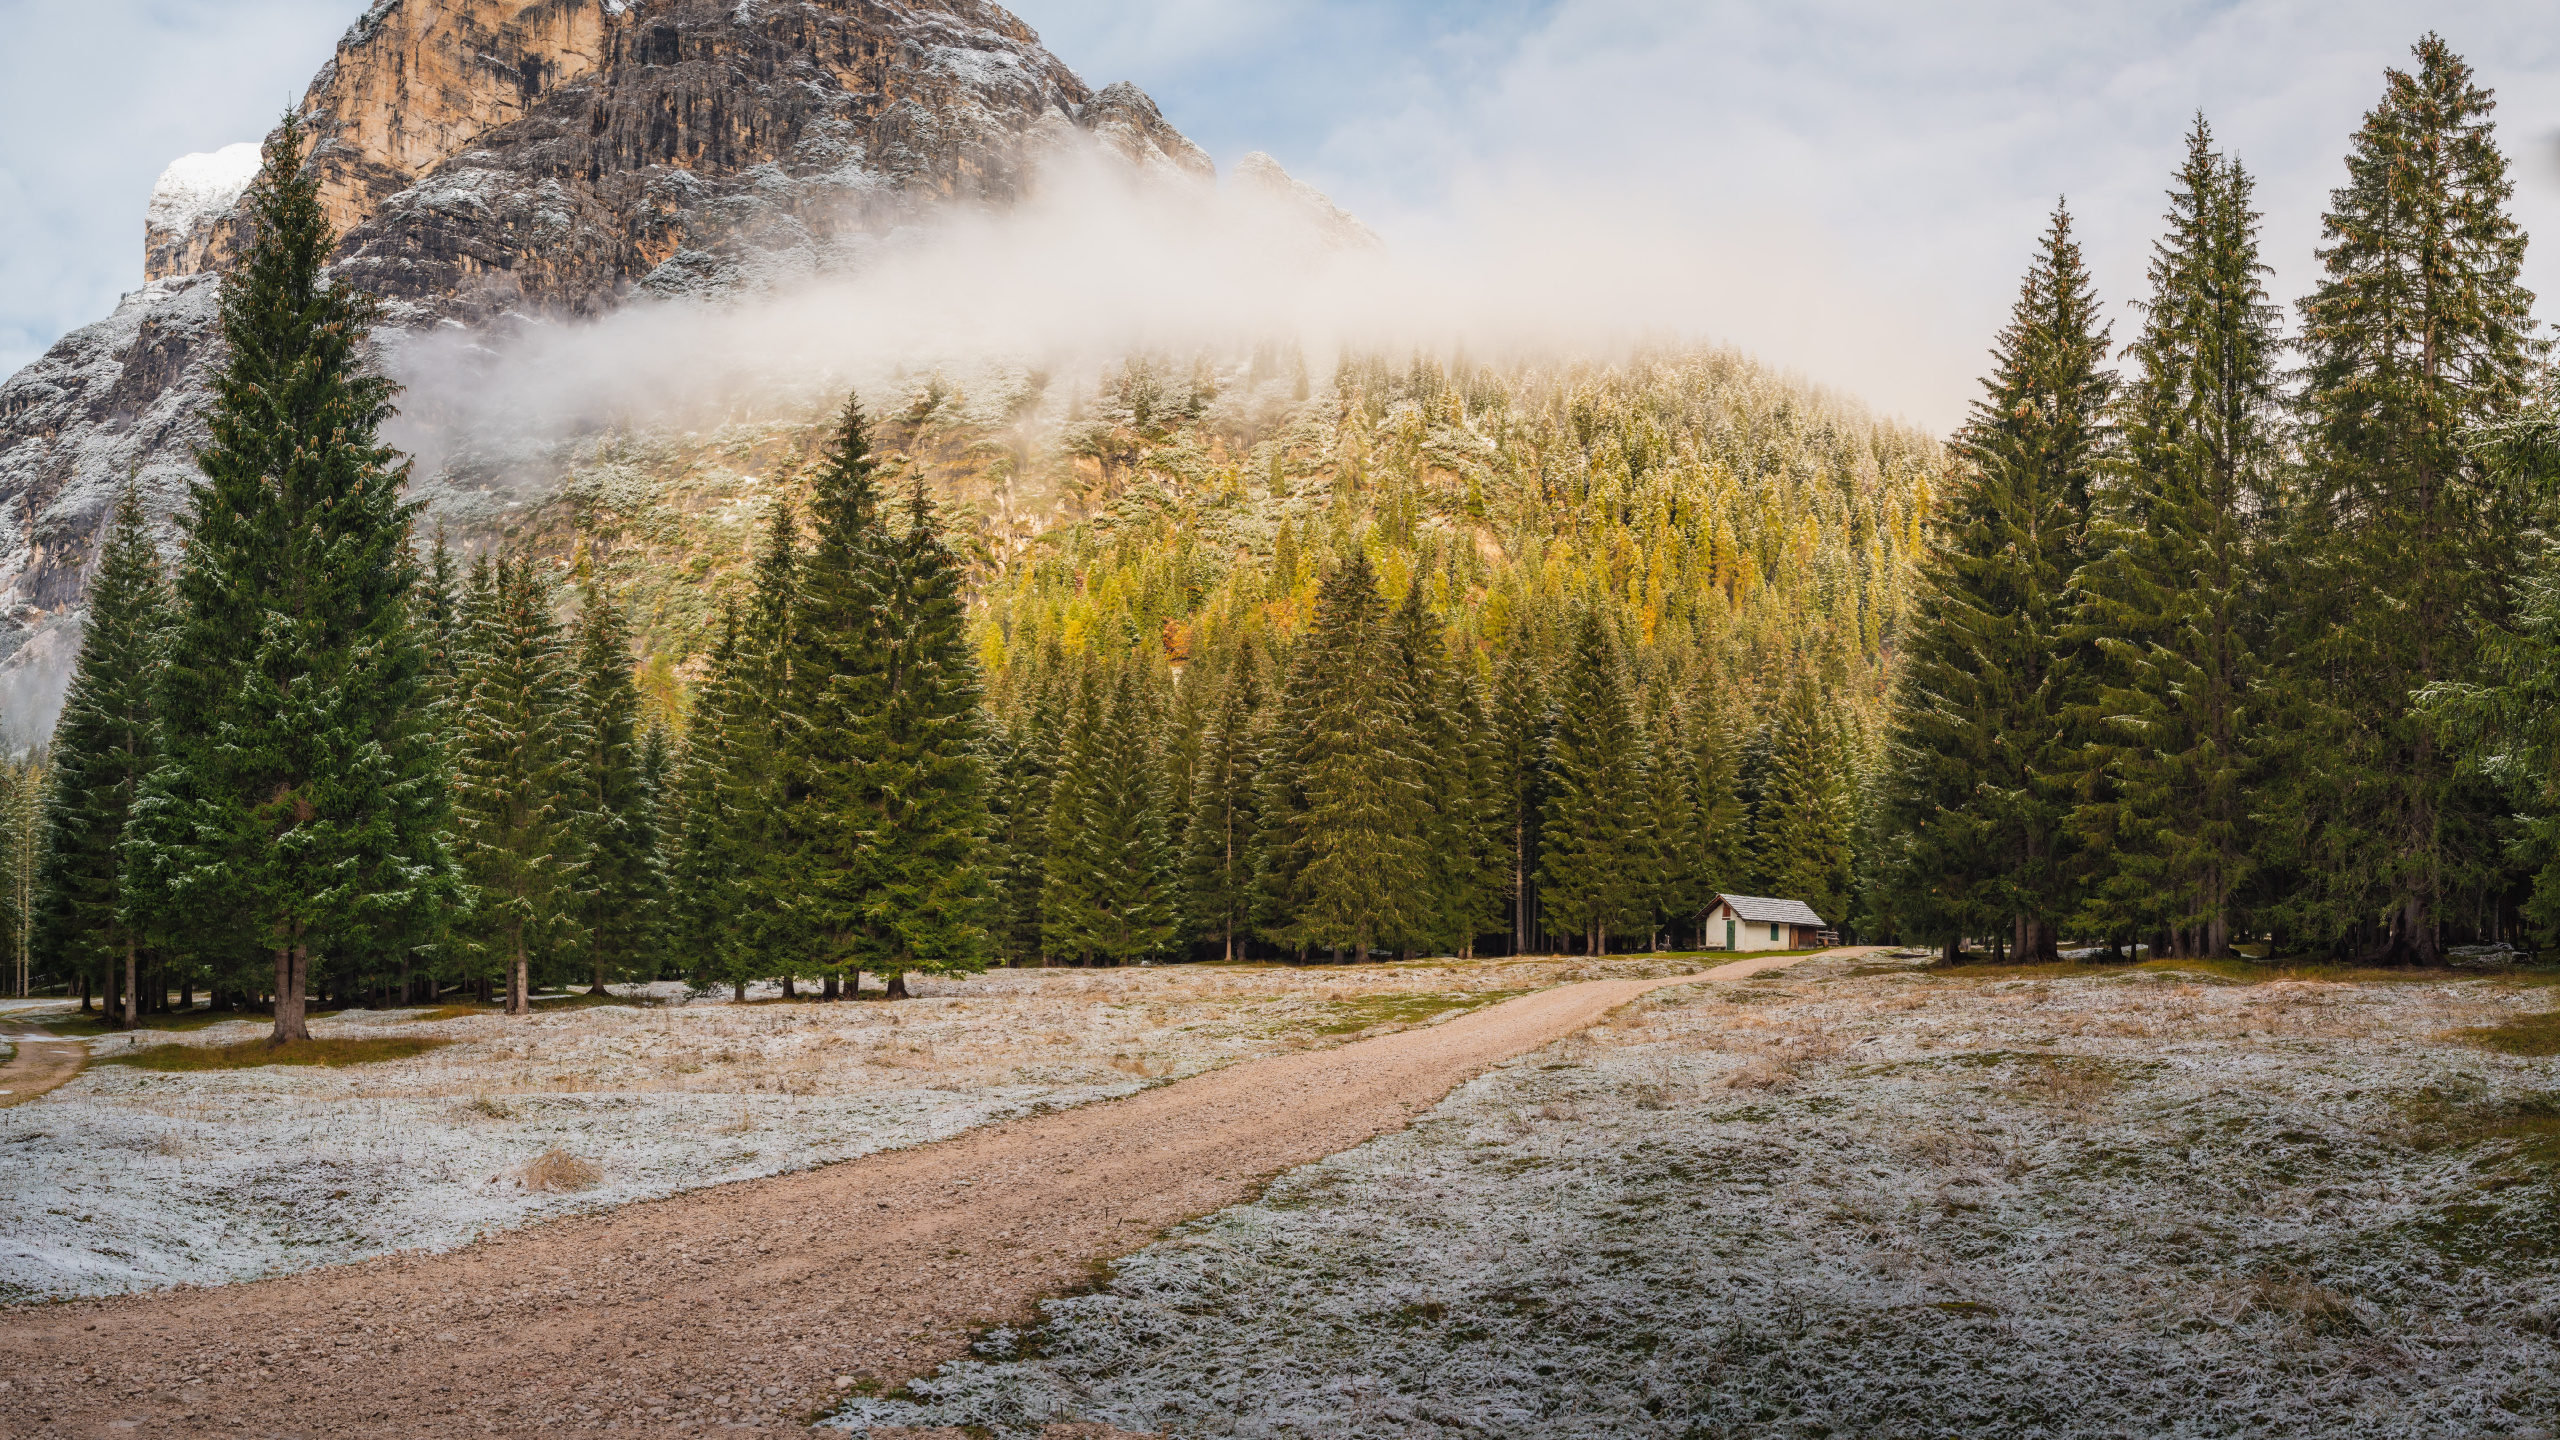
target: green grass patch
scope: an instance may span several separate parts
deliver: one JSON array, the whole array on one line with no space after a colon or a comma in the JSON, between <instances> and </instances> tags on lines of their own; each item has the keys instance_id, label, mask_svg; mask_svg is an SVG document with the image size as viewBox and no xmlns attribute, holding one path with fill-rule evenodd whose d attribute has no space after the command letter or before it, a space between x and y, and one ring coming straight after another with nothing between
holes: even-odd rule
<instances>
[{"instance_id":1,"label":"green grass patch","mask_svg":"<svg viewBox=\"0 0 2560 1440\"><path fill-rule=\"evenodd\" d=\"M2515 1055L2541 1057L2560 1055L2560 1009L2517 1017L2496 1025L2459 1030L2455 1033L2487 1048Z\"/></svg>"},{"instance_id":2,"label":"green grass patch","mask_svg":"<svg viewBox=\"0 0 2560 1440\"><path fill-rule=\"evenodd\" d=\"M1328 1002L1325 1008L1331 1013L1311 1026L1314 1033L1325 1035L1353 1034L1384 1024L1415 1025L1448 1014L1459 1013L1495 1004L1530 991L1505 989L1465 992L1382 994Z\"/></svg>"},{"instance_id":3,"label":"green grass patch","mask_svg":"<svg viewBox=\"0 0 2560 1440\"><path fill-rule=\"evenodd\" d=\"M252 1011L198 1009L141 1017L137 1030L188 1033L231 1021L249 1020L265 1022L267 1017ZM86 1015L52 1016L35 1021L45 1029L66 1038L90 1038L129 1033L121 1026L111 1022L103 1012L94 1011ZM314 1019L331 1012L313 1010L308 1013Z\"/></svg>"},{"instance_id":4,"label":"green grass patch","mask_svg":"<svg viewBox=\"0 0 2560 1440\"><path fill-rule=\"evenodd\" d=\"M254 1068L271 1065L302 1065L334 1068L411 1058L456 1042L434 1037L394 1036L382 1037L316 1039L274 1046L262 1039L215 1047L169 1044L104 1058L98 1062L164 1072L193 1072Z\"/></svg>"}]
</instances>

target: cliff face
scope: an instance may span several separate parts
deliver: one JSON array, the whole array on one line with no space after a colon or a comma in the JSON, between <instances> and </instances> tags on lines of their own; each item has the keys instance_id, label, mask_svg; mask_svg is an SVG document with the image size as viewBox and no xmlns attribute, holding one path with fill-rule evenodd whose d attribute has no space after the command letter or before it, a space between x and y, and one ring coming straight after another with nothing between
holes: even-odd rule
<instances>
[{"instance_id":1,"label":"cliff face","mask_svg":"<svg viewBox=\"0 0 2560 1440\"><path fill-rule=\"evenodd\" d=\"M1092 92L1013 15L981 0L375 0L310 86L301 110L315 139L308 158L341 236L333 275L383 297L391 326L410 329L598 315L635 296L706 294L817 273L858 255L867 239L944 204L1004 206L1037 186L1048 168L1071 156L1122 167L1142 184L1212 188L1215 167L1132 85ZM217 335L213 321L218 277L241 243L234 203L255 167L255 153L236 147L177 163L155 191L145 237L148 282L104 321L76 332L0 387L0 684L12 656L77 603L92 542L117 490L130 480L164 520L184 502Z\"/></svg>"}]
</instances>

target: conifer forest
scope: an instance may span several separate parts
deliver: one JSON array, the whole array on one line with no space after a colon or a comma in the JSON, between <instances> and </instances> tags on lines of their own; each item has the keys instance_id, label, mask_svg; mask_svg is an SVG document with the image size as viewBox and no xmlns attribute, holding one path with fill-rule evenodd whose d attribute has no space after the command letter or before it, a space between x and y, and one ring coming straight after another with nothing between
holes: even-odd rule
<instances>
[{"instance_id":1,"label":"conifer forest","mask_svg":"<svg viewBox=\"0 0 2560 1440\"><path fill-rule=\"evenodd\" d=\"M1692 329L1521 319L1628 277L1556 276L1555 296L1467 295L1436 343L1425 269L1263 153L1221 168L1129 82L1093 89L992 3L377 0L264 144L182 157L152 192L143 288L0 383L0 1435L146 1433L1082 1440L2151 1435L2548 1440L2560 1400L2560 706L2560 382L2523 229L2560 195L2473 64L2433 33L2328 96L2309 78L2280 97L2344 136L2343 164L2249 155L2269 105L2158 115L2133 215L2116 172L2057 200L1964 196L1966 224L2018 229L1967 282L1936 235L1894 236L1949 286L1856 337L1889 370L1915 316L1964 327L1934 430Z\"/></svg>"},{"instance_id":2,"label":"conifer forest","mask_svg":"<svg viewBox=\"0 0 2560 1440\"><path fill-rule=\"evenodd\" d=\"M405 459L373 438L396 397L364 360L368 301L315 279L331 238L280 131L254 197L258 244L223 293L224 372L182 552L160 554L130 497L99 536L85 651L60 727L7 772L12 988L73 984L128 1022L172 993L271 1006L292 1039L303 995L382 1004L464 987L518 1006L533 985L682 978L703 992L770 978L825 994L998 965L1694 948L1720 891L1801 898L1846 936L2049 960L2062 947L2434 962L2451 945L2536 942L2560 924L2553 579L2540 543L2558 432L2488 91L2434 38L2362 123L2325 220L2319 284L2289 310L2267 294L2251 174L2196 119L2129 337L2104 324L2067 207L2053 210L1964 427L1944 443L1725 350L1654 349L1588 362L1347 354L1320 380L1297 349L1127 358L1045 429L971 403L942 377L739 440L785 457L735 549L648 483L642 441L599 443L560 502L463 550L401 493ZM1037 471L1076 501L1067 524L1009 511L1003 486Z\"/></svg>"}]
</instances>

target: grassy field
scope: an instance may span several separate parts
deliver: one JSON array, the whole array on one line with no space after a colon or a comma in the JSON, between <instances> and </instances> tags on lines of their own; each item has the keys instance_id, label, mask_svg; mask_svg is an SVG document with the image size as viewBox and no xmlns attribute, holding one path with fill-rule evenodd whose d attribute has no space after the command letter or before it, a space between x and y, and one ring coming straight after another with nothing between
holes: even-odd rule
<instances>
[{"instance_id":1,"label":"grassy field","mask_svg":"<svg viewBox=\"0 0 2560 1440\"><path fill-rule=\"evenodd\" d=\"M952 1425L1015 1438L1067 1419L1177 1436L1608 1437L2068 1436L2546 1437L2560 1413L2560 1069L2537 1048L2560 1018L2551 976L2314 973L2198 964L1933 969L1828 961L1739 984L1662 990L1598 1028L1482 1077L1407 1130L1284 1177L1259 1202L1208 1217L1120 1265L1088 1294L1052 1303L1038 1328L986 1335L977 1356L895 1398L860 1399L834 1422L848 1427Z\"/></svg>"}]
</instances>

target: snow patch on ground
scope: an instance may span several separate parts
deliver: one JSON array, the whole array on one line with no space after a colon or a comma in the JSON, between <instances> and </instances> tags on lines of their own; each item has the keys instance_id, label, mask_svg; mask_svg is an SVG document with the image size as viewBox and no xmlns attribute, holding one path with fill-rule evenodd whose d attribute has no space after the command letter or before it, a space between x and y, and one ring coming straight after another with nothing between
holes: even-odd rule
<instances>
[{"instance_id":1,"label":"snow patch on ground","mask_svg":"<svg viewBox=\"0 0 2560 1440\"><path fill-rule=\"evenodd\" d=\"M1257 1203L1215 1214L1126 1261L1098 1293L1054 1302L1033 1334L999 1333L902 1400L858 1400L833 1421L844 1428L975 1424L1010 1438L1071 1418L1174 1436L2094 1436L2547 1437L2560 1410L2560 1066L2477 1050L2449 1032L2551 1005L2544 985L2230 983L2211 974L1970 981L1823 963L1827 972L1660 993L1609 1025L1482 1076L1407 1131L1287 1175Z\"/></svg>"}]
</instances>

